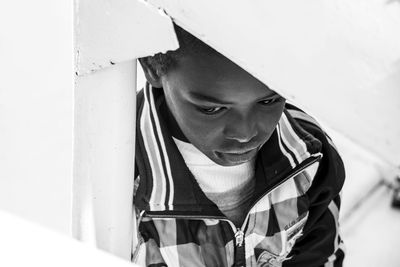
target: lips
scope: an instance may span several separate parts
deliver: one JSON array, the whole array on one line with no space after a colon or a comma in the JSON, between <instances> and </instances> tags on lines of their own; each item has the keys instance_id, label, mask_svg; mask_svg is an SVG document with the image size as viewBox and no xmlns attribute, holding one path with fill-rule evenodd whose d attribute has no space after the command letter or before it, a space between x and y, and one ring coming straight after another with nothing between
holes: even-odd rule
<instances>
[{"instance_id":1,"label":"lips","mask_svg":"<svg viewBox=\"0 0 400 267\"><path fill-rule=\"evenodd\" d=\"M221 152L219 153L230 154L236 154L238 155L245 154L254 150L258 149L260 147L258 146L253 146L255 147L245 148L235 149Z\"/></svg>"},{"instance_id":2,"label":"lips","mask_svg":"<svg viewBox=\"0 0 400 267\"><path fill-rule=\"evenodd\" d=\"M254 150L255 149L257 148L251 148L253 149L241 150L235 151L223 152L221 152L225 154L229 154L240 155L245 154Z\"/></svg>"},{"instance_id":3,"label":"lips","mask_svg":"<svg viewBox=\"0 0 400 267\"><path fill-rule=\"evenodd\" d=\"M216 152L217 156L229 165L237 165L249 161L256 156L258 151L258 147L254 148L248 149L235 150L231 150L228 152Z\"/></svg>"}]
</instances>

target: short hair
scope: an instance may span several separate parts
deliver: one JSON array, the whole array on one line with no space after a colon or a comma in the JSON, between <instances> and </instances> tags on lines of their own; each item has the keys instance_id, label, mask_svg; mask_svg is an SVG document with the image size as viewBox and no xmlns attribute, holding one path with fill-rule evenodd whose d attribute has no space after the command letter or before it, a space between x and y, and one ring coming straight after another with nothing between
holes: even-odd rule
<instances>
[{"instance_id":1,"label":"short hair","mask_svg":"<svg viewBox=\"0 0 400 267\"><path fill-rule=\"evenodd\" d=\"M179 48L173 51L169 51L165 53L158 53L153 56L149 56L140 59L147 61L146 62L149 66L160 75L163 75L167 73L169 69L173 68L178 62L181 57L188 53L206 53L210 54L216 51L206 44L185 30L174 23L174 27L177 37L179 44Z\"/></svg>"}]
</instances>

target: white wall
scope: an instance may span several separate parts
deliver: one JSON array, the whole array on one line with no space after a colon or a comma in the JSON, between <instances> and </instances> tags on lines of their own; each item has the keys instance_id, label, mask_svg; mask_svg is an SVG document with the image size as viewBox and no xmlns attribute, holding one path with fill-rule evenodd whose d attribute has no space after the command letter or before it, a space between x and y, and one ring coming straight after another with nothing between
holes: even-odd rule
<instances>
[{"instance_id":1,"label":"white wall","mask_svg":"<svg viewBox=\"0 0 400 267\"><path fill-rule=\"evenodd\" d=\"M325 121L333 128L396 166L400 161L400 124L396 122L400 111L400 1L374 0L368 1L360 0L348 1L344 0L328 1L264 0L244 1L213 1L147 0L155 9L161 8L180 25L231 59L266 84L287 98L297 103Z\"/></svg>"},{"instance_id":2,"label":"white wall","mask_svg":"<svg viewBox=\"0 0 400 267\"><path fill-rule=\"evenodd\" d=\"M136 82L136 58L158 52L178 48L171 20L165 13L146 7L146 4L128 0L77 0L75 7L75 65L77 73L75 88L75 126L73 200L73 236L79 240L88 241L100 248L126 259L130 259L132 247L132 233L135 228L132 213L134 165Z\"/></svg>"},{"instance_id":3,"label":"white wall","mask_svg":"<svg viewBox=\"0 0 400 267\"><path fill-rule=\"evenodd\" d=\"M119 267L132 267L139 266L129 262L121 260L111 255L87 246L77 241L55 232L20 219L5 212L0 210L0 223L1 221L0 234L1 237L0 244L1 255L0 260L0 266L15 267L30 266L51 267L55 266L60 267L83 266L110 267L108 266Z\"/></svg>"},{"instance_id":4,"label":"white wall","mask_svg":"<svg viewBox=\"0 0 400 267\"><path fill-rule=\"evenodd\" d=\"M70 233L71 203L73 128L73 68L72 1L40 0L36 1L20 0L2 2L0 10L0 56L1 60L0 73L0 208L64 233Z\"/></svg>"}]
</instances>

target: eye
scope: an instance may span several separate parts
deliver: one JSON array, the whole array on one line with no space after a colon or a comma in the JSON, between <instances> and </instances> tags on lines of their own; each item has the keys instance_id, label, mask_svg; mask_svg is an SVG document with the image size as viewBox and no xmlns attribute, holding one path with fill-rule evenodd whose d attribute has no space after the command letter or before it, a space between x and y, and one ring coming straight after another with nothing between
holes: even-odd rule
<instances>
[{"instance_id":1,"label":"eye","mask_svg":"<svg viewBox=\"0 0 400 267\"><path fill-rule=\"evenodd\" d=\"M209 108L199 108L201 112L202 112L208 115L212 115L216 114L222 110L224 108L222 107L213 107Z\"/></svg>"},{"instance_id":2,"label":"eye","mask_svg":"<svg viewBox=\"0 0 400 267\"><path fill-rule=\"evenodd\" d=\"M263 100L259 102L260 104L265 105L269 105L275 102L277 100L275 99L265 99L267 100Z\"/></svg>"},{"instance_id":3,"label":"eye","mask_svg":"<svg viewBox=\"0 0 400 267\"><path fill-rule=\"evenodd\" d=\"M259 102L260 104L265 105L271 105L273 104L281 101L284 100L282 97L277 97L279 98L272 98L263 100Z\"/></svg>"}]
</instances>

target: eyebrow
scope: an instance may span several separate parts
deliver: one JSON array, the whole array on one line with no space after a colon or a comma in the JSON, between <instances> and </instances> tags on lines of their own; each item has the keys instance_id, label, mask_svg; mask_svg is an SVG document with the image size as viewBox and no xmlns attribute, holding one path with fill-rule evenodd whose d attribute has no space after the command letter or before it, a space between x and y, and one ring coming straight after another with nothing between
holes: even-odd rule
<instances>
[{"instance_id":1,"label":"eyebrow","mask_svg":"<svg viewBox=\"0 0 400 267\"><path fill-rule=\"evenodd\" d=\"M200 101L203 101L218 104L228 105L233 103L225 101L223 101L213 96L209 95L204 95L200 93L196 92L189 92L189 96L193 99ZM280 95L273 91L272 92L272 93L264 96L259 99L260 100L276 96L276 95Z\"/></svg>"},{"instance_id":2,"label":"eyebrow","mask_svg":"<svg viewBox=\"0 0 400 267\"><path fill-rule=\"evenodd\" d=\"M229 104L233 104L230 102L223 101L213 96L209 95L204 95L200 93L194 92L189 92L189 94L191 98L196 100L208 102L218 104L224 104L228 105Z\"/></svg>"}]
</instances>

